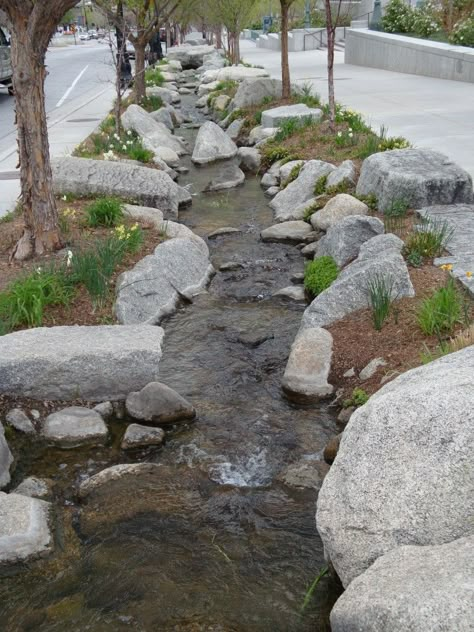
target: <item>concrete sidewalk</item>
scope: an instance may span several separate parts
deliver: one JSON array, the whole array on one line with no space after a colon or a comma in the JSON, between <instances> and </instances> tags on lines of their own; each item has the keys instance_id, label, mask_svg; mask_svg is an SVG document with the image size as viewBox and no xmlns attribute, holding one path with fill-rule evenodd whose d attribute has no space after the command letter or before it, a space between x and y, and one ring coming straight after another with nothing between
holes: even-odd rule
<instances>
[{"instance_id":1,"label":"concrete sidewalk","mask_svg":"<svg viewBox=\"0 0 474 632\"><path fill-rule=\"evenodd\" d=\"M443 152L474 176L474 84L430 78L344 64L344 52L335 52L335 86L336 100L350 108L361 112L376 131L382 124L386 127L390 136L405 136L414 146L434 149ZM327 88L326 51L310 51L289 54L291 81L299 83L310 82L323 99L327 101ZM258 48L252 41L240 40L242 58L247 62L264 66L274 78L281 77L280 53Z\"/></svg>"}]
</instances>

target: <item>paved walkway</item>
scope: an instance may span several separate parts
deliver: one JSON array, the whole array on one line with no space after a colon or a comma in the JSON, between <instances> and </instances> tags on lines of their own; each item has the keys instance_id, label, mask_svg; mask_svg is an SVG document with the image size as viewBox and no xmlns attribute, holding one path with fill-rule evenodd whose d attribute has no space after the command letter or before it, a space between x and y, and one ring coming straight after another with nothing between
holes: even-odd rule
<instances>
[{"instance_id":1,"label":"paved walkway","mask_svg":"<svg viewBox=\"0 0 474 632\"><path fill-rule=\"evenodd\" d=\"M368 122L377 130L383 123L391 136L404 136L417 147L425 147L441 151L457 162L474 177L474 84L430 78L344 64L344 52L335 52L335 83L336 99L347 106L364 114ZM310 82L323 99L327 99L326 51L309 51L289 54L291 79L299 83ZM274 78L281 77L280 53L257 48L253 42L241 40L241 53L244 61L264 66Z\"/></svg>"}]
</instances>

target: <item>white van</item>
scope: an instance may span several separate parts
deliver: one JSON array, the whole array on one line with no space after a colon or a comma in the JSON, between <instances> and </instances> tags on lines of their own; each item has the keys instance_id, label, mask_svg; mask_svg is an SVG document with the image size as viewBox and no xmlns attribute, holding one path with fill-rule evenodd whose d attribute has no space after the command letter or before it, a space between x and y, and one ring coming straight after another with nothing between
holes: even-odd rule
<instances>
[{"instance_id":1,"label":"white van","mask_svg":"<svg viewBox=\"0 0 474 632\"><path fill-rule=\"evenodd\" d=\"M4 29L0 26L0 85L6 86L10 95L13 95L12 75L11 54L9 39Z\"/></svg>"}]
</instances>

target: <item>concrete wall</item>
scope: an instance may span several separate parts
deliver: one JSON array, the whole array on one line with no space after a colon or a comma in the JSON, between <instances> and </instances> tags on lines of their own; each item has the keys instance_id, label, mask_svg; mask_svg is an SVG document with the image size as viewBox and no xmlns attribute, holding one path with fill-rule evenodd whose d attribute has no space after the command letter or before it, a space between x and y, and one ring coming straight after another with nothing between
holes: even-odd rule
<instances>
[{"instance_id":1,"label":"concrete wall","mask_svg":"<svg viewBox=\"0 0 474 632\"><path fill-rule=\"evenodd\" d=\"M474 49L403 36L371 31L364 29L356 30L348 29L346 34L345 55L345 63L376 68L405 73L474 83Z\"/></svg>"},{"instance_id":2,"label":"concrete wall","mask_svg":"<svg viewBox=\"0 0 474 632\"><path fill-rule=\"evenodd\" d=\"M311 28L309 29L294 29L288 33L288 48L290 52L297 52L307 50L314 50L327 45L327 33L325 28ZM268 33L270 34L260 36L256 41L258 47L277 51L281 51L281 44L280 33ZM336 41L340 41L344 39L346 30L343 26L336 29Z\"/></svg>"}]
</instances>

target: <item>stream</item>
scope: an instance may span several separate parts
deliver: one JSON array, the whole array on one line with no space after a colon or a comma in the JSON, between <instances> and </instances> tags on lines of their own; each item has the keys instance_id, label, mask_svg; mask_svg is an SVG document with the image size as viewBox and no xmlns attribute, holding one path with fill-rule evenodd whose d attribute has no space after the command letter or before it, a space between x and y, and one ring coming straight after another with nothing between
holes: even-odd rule
<instances>
[{"instance_id":1,"label":"stream","mask_svg":"<svg viewBox=\"0 0 474 632\"><path fill-rule=\"evenodd\" d=\"M260 231L274 222L258 178L250 175L242 186L222 192L202 193L219 169L219 163L197 169L187 155L180 163L190 169L178 182L193 192L193 205L180 212L180 220L203 237L219 227L232 226L242 231L208 241L214 268L231 261L243 265L234 271L217 272L207 291L162 323L166 332L159 378L192 402L198 413L196 421L170 429L164 447L125 453L119 449L126 422L117 418L110 423L111 439L106 447L61 450L38 443L15 446L21 453L12 488L26 476L48 477L54 480L55 552L46 559L20 567L0 571L0 628L3 632L138 631L241 632L329 632L329 613L341 590L330 576L323 577L303 611L304 594L325 564L314 518L317 489L327 471L321 452L330 437L337 433L334 415L327 406L297 407L286 400L281 391L281 377L305 306L272 297L272 292L291 284L291 276L303 271L304 259L294 246L260 242ZM78 482L112 464L140 461L158 462L160 472L113 481L81 504L75 496ZM193 107L194 98L185 96L182 107L198 122L203 118ZM197 130L190 126L176 131L192 142Z\"/></svg>"}]
</instances>

